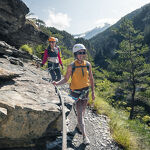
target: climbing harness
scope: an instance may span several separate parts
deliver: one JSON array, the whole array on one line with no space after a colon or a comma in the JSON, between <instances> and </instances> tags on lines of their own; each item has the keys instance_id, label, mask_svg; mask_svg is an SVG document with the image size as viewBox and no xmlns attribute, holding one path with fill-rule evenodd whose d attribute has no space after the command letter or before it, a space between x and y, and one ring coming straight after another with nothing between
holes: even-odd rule
<instances>
[{"instance_id":1,"label":"climbing harness","mask_svg":"<svg viewBox=\"0 0 150 150\"><path fill-rule=\"evenodd\" d=\"M86 100L89 98L85 98L89 91L89 87L88 89L80 91L76 90L72 91L70 91L70 93L73 92L80 95L78 96L80 97L75 97L70 94L68 95L74 100L75 100L73 104L73 106L72 106L76 116L77 116L76 105L77 101L82 100Z\"/></svg>"},{"instance_id":2,"label":"climbing harness","mask_svg":"<svg viewBox=\"0 0 150 150\"><path fill-rule=\"evenodd\" d=\"M42 70L47 71L49 76L51 76L50 71L56 69L60 68L58 67L60 66L56 67L54 63L50 63L52 64L52 66L47 68L48 69L45 69L41 67ZM41 78L43 79L50 82L53 80L49 78L47 79Z\"/></svg>"},{"instance_id":3,"label":"climbing harness","mask_svg":"<svg viewBox=\"0 0 150 150\"><path fill-rule=\"evenodd\" d=\"M47 62L52 65L51 66L51 67L48 68L49 71L59 68L59 64L57 68L55 65L55 63L51 62Z\"/></svg>"},{"instance_id":4,"label":"climbing harness","mask_svg":"<svg viewBox=\"0 0 150 150\"><path fill-rule=\"evenodd\" d=\"M70 93L72 92L80 95L78 96L80 97L75 97L70 94L69 93L69 97L70 95L74 101L75 100L76 103L78 100L87 100L87 98L84 98L89 91L89 87L88 89L80 91L78 90L71 90L70 88Z\"/></svg>"}]
</instances>

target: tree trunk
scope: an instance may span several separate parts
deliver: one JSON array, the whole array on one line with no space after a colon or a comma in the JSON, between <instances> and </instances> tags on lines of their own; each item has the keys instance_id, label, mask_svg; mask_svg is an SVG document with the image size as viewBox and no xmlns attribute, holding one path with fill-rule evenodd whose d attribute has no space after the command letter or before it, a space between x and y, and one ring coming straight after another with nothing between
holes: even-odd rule
<instances>
[{"instance_id":1,"label":"tree trunk","mask_svg":"<svg viewBox=\"0 0 150 150\"><path fill-rule=\"evenodd\" d=\"M135 96L135 90L136 88L134 82L133 84L133 88L131 100L131 109L129 119L133 120L131 119L133 119L134 110Z\"/></svg>"}]
</instances>

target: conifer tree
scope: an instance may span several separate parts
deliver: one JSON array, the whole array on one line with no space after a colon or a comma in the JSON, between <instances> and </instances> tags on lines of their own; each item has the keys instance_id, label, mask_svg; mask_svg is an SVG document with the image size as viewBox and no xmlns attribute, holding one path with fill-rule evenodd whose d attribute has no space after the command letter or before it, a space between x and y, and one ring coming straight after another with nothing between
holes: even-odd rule
<instances>
[{"instance_id":1,"label":"conifer tree","mask_svg":"<svg viewBox=\"0 0 150 150\"><path fill-rule=\"evenodd\" d=\"M119 72L118 79L120 78L120 85L121 83L124 87L124 92L127 93L130 100L130 102L129 103L131 108L130 113L129 119L133 119L134 115L134 109L136 101L136 93L141 87L144 82L146 82L147 77L149 70L149 65L147 64L146 63L145 55L148 51L148 46L143 44L143 39L144 39L143 35L139 31L135 30L133 26L132 21L126 20L124 20L122 24L120 26L119 30L114 30L117 32L121 35L123 39L119 46L119 50L115 50L117 57L115 60L109 61L111 68L115 69L115 72Z\"/></svg>"}]
</instances>

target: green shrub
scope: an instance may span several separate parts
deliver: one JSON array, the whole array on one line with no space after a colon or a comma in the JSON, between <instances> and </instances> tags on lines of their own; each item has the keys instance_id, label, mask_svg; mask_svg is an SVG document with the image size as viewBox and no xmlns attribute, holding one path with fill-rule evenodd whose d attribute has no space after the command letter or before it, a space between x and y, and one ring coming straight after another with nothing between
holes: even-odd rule
<instances>
[{"instance_id":1,"label":"green shrub","mask_svg":"<svg viewBox=\"0 0 150 150\"><path fill-rule=\"evenodd\" d=\"M25 44L26 45L22 45L20 48L21 50L26 51L30 54L32 55L33 54L33 50L29 45Z\"/></svg>"},{"instance_id":2,"label":"green shrub","mask_svg":"<svg viewBox=\"0 0 150 150\"><path fill-rule=\"evenodd\" d=\"M34 52L37 57L41 59L43 59L44 51L48 46L46 45L37 45L35 48L35 52Z\"/></svg>"},{"instance_id":3,"label":"green shrub","mask_svg":"<svg viewBox=\"0 0 150 150\"><path fill-rule=\"evenodd\" d=\"M150 116L148 115L146 115L141 119L145 122L150 122Z\"/></svg>"},{"instance_id":4,"label":"green shrub","mask_svg":"<svg viewBox=\"0 0 150 150\"><path fill-rule=\"evenodd\" d=\"M62 57L65 59L69 59L67 58L73 57L73 55L72 51L68 50L65 46L60 46Z\"/></svg>"},{"instance_id":5,"label":"green shrub","mask_svg":"<svg viewBox=\"0 0 150 150\"><path fill-rule=\"evenodd\" d=\"M114 140L126 150L148 150L150 145L150 128L146 125L145 124L140 122L138 119L132 120L128 120L128 116L129 114L128 112L113 108L104 98L97 96L94 102L94 108L97 112L99 114L103 114L109 117L110 120L109 121L111 134ZM150 117L150 116L147 115L143 117L144 122L145 121L149 121ZM91 92L90 94L90 98L89 102L92 106L93 103L91 99Z\"/></svg>"}]
</instances>

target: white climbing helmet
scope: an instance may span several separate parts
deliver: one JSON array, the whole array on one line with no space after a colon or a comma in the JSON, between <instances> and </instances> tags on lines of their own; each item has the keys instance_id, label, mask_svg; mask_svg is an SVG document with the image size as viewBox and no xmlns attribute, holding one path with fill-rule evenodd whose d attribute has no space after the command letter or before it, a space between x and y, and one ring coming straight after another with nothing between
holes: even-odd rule
<instances>
[{"instance_id":1,"label":"white climbing helmet","mask_svg":"<svg viewBox=\"0 0 150 150\"><path fill-rule=\"evenodd\" d=\"M58 38L55 38L57 44L58 41Z\"/></svg>"},{"instance_id":2,"label":"white climbing helmet","mask_svg":"<svg viewBox=\"0 0 150 150\"><path fill-rule=\"evenodd\" d=\"M82 50L86 50L85 46L82 44L75 44L73 47L73 53L78 52L78 51L84 49Z\"/></svg>"}]
</instances>

